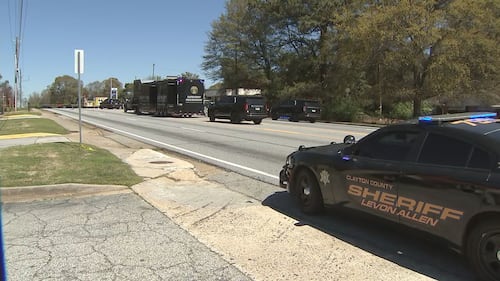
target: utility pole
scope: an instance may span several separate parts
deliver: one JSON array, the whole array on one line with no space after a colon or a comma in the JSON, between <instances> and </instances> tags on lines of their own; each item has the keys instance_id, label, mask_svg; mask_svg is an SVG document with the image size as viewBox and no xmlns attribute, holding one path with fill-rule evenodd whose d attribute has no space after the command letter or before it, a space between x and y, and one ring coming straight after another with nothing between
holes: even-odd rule
<instances>
[{"instance_id":1,"label":"utility pole","mask_svg":"<svg viewBox=\"0 0 500 281\"><path fill-rule=\"evenodd\" d=\"M79 136L80 146L82 143L82 130L81 109L81 75L84 71L84 51L82 50L77 49L74 51L75 55L75 71L78 75L78 102L79 122Z\"/></svg>"},{"instance_id":2,"label":"utility pole","mask_svg":"<svg viewBox=\"0 0 500 281\"><path fill-rule=\"evenodd\" d=\"M19 102L19 85L18 87L19 81L19 56L20 44L19 37L16 37L15 52L15 75L14 82L15 80L14 91L14 111L17 111L18 106Z\"/></svg>"},{"instance_id":3,"label":"utility pole","mask_svg":"<svg viewBox=\"0 0 500 281\"><path fill-rule=\"evenodd\" d=\"M19 65L20 49L20 37L22 34L23 12L23 0L20 0L19 19L19 27L18 34L16 37L15 63L15 79L14 100L14 104L15 110L16 112L18 108L21 104L22 94L20 84L21 86L21 81Z\"/></svg>"}]
</instances>

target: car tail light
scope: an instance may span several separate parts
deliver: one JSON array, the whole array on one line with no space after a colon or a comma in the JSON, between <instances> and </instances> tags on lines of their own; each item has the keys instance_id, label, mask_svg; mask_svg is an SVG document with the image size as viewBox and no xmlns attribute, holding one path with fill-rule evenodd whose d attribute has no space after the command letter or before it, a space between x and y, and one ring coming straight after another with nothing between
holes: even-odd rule
<instances>
[{"instance_id":1,"label":"car tail light","mask_svg":"<svg viewBox=\"0 0 500 281\"><path fill-rule=\"evenodd\" d=\"M248 103L245 103L244 106L244 110L247 111L248 111L249 108Z\"/></svg>"},{"instance_id":2,"label":"car tail light","mask_svg":"<svg viewBox=\"0 0 500 281\"><path fill-rule=\"evenodd\" d=\"M307 112L307 106L303 106L303 112Z\"/></svg>"}]
</instances>

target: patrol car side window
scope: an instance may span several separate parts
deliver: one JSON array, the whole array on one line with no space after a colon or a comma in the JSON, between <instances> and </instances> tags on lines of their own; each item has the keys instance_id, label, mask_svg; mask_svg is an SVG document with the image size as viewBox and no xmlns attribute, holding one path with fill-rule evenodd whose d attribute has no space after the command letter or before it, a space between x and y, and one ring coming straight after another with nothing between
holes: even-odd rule
<instances>
[{"instance_id":1,"label":"patrol car side window","mask_svg":"<svg viewBox=\"0 0 500 281\"><path fill-rule=\"evenodd\" d=\"M472 145L457 139L442 135L430 133L426 139L418 160L419 163L454 166L459 167L465 167L471 154Z\"/></svg>"},{"instance_id":2,"label":"patrol car side window","mask_svg":"<svg viewBox=\"0 0 500 281\"><path fill-rule=\"evenodd\" d=\"M356 155L371 158L384 160L399 161L405 161L413 145L419 134L418 132L396 131L398 132L389 132L379 135L360 144L355 152Z\"/></svg>"},{"instance_id":3,"label":"patrol car side window","mask_svg":"<svg viewBox=\"0 0 500 281\"><path fill-rule=\"evenodd\" d=\"M483 169L490 169L491 163L489 154L485 151L476 147L475 147L468 164L469 169L470 168Z\"/></svg>"}]
</instances>

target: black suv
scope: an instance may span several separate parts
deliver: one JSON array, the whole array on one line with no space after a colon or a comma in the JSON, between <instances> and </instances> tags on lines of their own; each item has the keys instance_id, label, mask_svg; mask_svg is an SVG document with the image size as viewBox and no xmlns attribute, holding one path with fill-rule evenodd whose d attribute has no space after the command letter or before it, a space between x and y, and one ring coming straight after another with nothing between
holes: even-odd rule
<instances>
[{"instance_id":1,"label":"black suv","mask_svg":"<svg viewBox=\"0 0 500 281\"><path fill-rule=\"evenodd\" d=\"M284 100L271 107L271 118L276 121L278 118L285 117L294 122L298 122L300 120L306 120L313 123L320 118L320 106L319 101L315 100L299 99L292 99L288 100Z\"/></svg>"},{"instance_id":2,"label":"black suv","mask_svg":"<svg viewBox=\"0 0 500 281\"><path fill-rule=\"evenodd\" d=\"M119 109L123 107L123 103L118 99L112 99L108 98L106 99L100 103L99 108L101 109L105 108L110 109Z\"/></svg>"},{"instance_id":3,"label":"black suv","mask_svg":"<svg viewBox=\"0 0 500 281\"><path fill-rule=\"evenodd\" d=\"M495 113L468 113L455 115L425 116L411 122L386 126L355 142L354 136L347 136L342 143L333 143L323 146L307 148L303 146L288 156L280 176L280 186L287 188L304 213L317 213L325 206L339 205L372 214L396 223L418 229L449 241L456 248L465 253L481 280L500 280L500 120Z\"/></svg>"},{"instance_id":4,"label":"black suv","mask_svg":"<svg viewBox=\"0 0 500 281\"><path fill-rule=\"evenodd\" d=\"M244 120L247 121L252 121L256 124L260 124L264 118L268 116L264 98L261 96L222 96L217 98L215 102L209 106L208 111L209 120L212 122L217 118L224 119L229 119L233 123L239 123Z\"/></svg>"}]
</instances>

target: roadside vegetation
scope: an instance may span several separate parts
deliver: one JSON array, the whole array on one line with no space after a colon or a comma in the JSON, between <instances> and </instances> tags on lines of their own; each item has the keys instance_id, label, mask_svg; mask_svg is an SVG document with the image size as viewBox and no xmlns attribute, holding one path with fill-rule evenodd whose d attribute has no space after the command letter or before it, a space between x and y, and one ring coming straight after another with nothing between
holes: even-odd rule
<instances>
[{"instance_id":1,"label":"roadside vegetation","mask_svg":"<svg viewBox=\"0 0 500 281\"><path fill-rule=\"evenodd\" d=\"M131 168L125 163L108 151L90 145L68 142L52 143L14 146L0 149L0 187L7 187L72 183L95 184L107 184L131 186L142 181L141 177L137 176ZM68 133L65 129L53 121L45 118L29 118L20 120L6 120L0 121L0 135L25 133L38 132L61 134Z\"/></svg>"},{"instance_id":2,"label":"roadside vegetation","mask_svg":"<svg viewBox=\"0 0 500 281\"><path fill-rule=\"evenodd\" d=\"M382 1L360 0L347 1L333 0L286 1L278 0L227 0L224 12L212 23L205 45L202 68L208 78L219 83L205 87L224 93L225 89L246 88L260 89L269 104L288 98L307 98L320 100L322 107L322 119L329 121L352 121L405 119L423 114L457 112L500 104L500 47L500 18L500 5L498 0L458 0ZM31 93L29 104L34 107L53 106L62 107L75 105L78 99L78 80L68 74L53 78L53 83L40 93ZM111 84L118 88L118 97L129 99L133 92L133 81L120 82L116 77L85 84L82 91L84 101L93 101L97 97L109 96ZM4 92L7 101L12 100L13 90L8 81L0 82L0 92ZM179 75L197 77L197 74L186 72ZM163 77L149 77L157 80Z\"/></svg>"}]
</instances>

